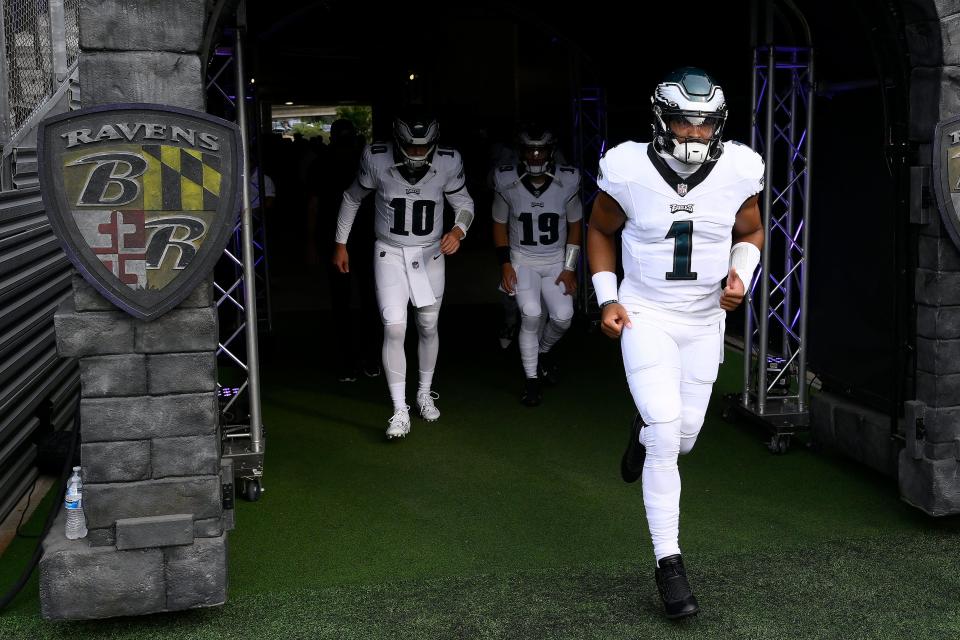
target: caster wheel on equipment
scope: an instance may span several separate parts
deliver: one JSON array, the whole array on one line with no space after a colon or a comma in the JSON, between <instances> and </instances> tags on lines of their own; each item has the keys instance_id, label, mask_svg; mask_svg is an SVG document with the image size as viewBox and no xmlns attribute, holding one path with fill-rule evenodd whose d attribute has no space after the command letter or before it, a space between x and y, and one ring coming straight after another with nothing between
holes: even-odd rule
<instances>
[{"instance_id":1,"label":"caster wheel on equipment","mask_svg":"<svg viewBox=\"0 0 960 640\"><path fill-rule=\"evenodd\" d=\"M263 492L263 489L260 480L245 480L243 486L243 497L250 502L255 502L259 500Z\"/></svg>"}]
</instances>

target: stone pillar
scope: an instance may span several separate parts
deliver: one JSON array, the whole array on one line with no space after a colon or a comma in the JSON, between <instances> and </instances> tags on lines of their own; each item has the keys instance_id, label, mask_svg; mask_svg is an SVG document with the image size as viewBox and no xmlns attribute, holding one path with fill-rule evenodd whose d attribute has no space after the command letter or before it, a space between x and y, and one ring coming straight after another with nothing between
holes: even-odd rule
<instances>
[{"instance_id":1,"label":"stone pillar","mask_svg":"<svg viewBox=\"0 0 960 640\"><path fill-rule=\"evenodd\" d=\"M62 514L44 542L40 581L42 615L49 619L79 619L141 614L223 604L227 594L227 531L232 528L232 510L224 510L223 483L232 483L232 469L221 465L216 387L217 318L210 277L176 308L152 322L139 321L112 306L79 276L75 276L73 297L64 302L54 317L59 355L81 359L81 459L84 488L83 504L89 533L84 540L66 541ZM149 102L203 111L205 91L198 52L204 28L206 0L84 0L81 11L80 85L84 105Z\"/></svg>"},{"instance_id":2,"label":"stone pillar","mask_svg":"<svg viewBox=\"0 0 960 640\"><path fill-rule=\"evenodd\" d=\"M898 474L901 498L933 516L960 513L960 355L960 251L952 241L932 200L932 181L937 179L929 169L930 181L923 187L930 192L922 199L931 205L923 220L913 220L921 224L918 242L918 267L915 278L916 324L916 400L905 404L905 432L906 446L899 454ZM910 137L919 144L918 166L932 167L932 142L937 122L960 113L960 10L954 2L904 0L906 31L913 65L910 92Z\"/></svg>"}]
</instances>

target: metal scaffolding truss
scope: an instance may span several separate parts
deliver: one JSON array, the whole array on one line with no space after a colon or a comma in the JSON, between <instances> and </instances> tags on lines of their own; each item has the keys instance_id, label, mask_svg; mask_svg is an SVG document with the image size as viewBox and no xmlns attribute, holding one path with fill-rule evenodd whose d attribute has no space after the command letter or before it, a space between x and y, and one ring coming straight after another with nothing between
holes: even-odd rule
<instances>
[{"instance_id":1,"label":"metal scaffolding truss","mask_svg":"<svg viewBox=\"0 0 960 640\"><path fill-rule=\"evenodd\" d=\"M607 119L606 96L604 90L598 87L579 87L573 101L573 149L573 163L581 172L581 198L585 213L582 220L584 245L586 240L589 212L592 203L598 192L597 179L600 158L606 150L607 138ZM578 305L587 318L599 320L599 313L584 250L581 254L581 261Z\"/></svg>"},{"instance_id":2,"label":"metal scaffolding truss","mask_svg":"<svg viewBox=\"0 0 960 640\"><path fill-rule=\"evenodd\" d=\"M234 228L233 236L215 270L214 287L220 320L220 340L217 352L218 361L229 365L220 369L219 393L224 457L233 459L234 475L243 482L241 494L252 500L258 499L262 490L264 439L260 397L258 331L270 328L269 274L266 253L266 229L260 208L264 191L263 172L258 170L258 185L249 180L255 155L250 150L260 146L256 137L259 121L249 122L247 115L255 103L254 96L246 96L247 83L244 72L241 28L237 28L230 46L217 48L210 61L206 86L208 95L219 95L224 101L224 115L234 117L241 131L243 155L242 211ZM237 409L240 398L247 398L249 418ZM239 371L241 379L223 380L227 371ZM250 191L255 188L258 194L255 202Z\"/></svg>"},{"instance_id":3,"label":"metal scaffolding truss","mask_svg":"<svg viewBox=\"0 0 960 640\"><path fill-rule=\"evenodd\" d=\"M766 168L762 207L765 239L761 268L753 282L746 302L745 327L744 387L740 400L742 407L775 427L771 449L785 451L794 428L807 424L806 352L808 280L812 129L814 73L812 47L759 46L754 50L753 81L753 125L750 145L765 158Z\"/></svg>"}]
</instances>

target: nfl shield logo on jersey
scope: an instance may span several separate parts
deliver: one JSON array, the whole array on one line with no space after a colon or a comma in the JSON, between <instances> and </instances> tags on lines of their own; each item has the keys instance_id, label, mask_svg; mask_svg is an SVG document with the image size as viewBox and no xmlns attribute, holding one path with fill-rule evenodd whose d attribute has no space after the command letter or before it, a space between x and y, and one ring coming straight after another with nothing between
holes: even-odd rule
<instances>
[{"instance_id":1,"label":"nfl shield logo on jersey","mask_svg":"<svg viewBox=\"0 0 960 640\"><path fill-rule=\"evenodd\" d=\"M956 246L960 247L960 117L955 117L937 124L934 140L934 183L938 206L944 225Z\"/></svg>"},{"instance_id":2,"label":"nfl shield logo on jersey","mask_svg":"<svg viewBox=\"0 0 960 640\"><path fill-rule=\"evenodd\" d=\"M688 190L687 184L682 182L677 184L677 191L678 195L682 197L686 195Z\"/></svg>"},{"instance_id":3,"label":"nfl shield logo on jersey","mask_svg":"<svg viewBox=\"0 0 960 640\"><path fill-rule=\"evenodd\" d=\"M139 319L152 320L178 304L212 271L233 230L237 214L241 167L239 129L232 123L202 113L158 105L110 105L56 115L40 124L38 148L43 199L50 222L66 253L83 277L112 303Z\"/></svg>"}]
</instances>

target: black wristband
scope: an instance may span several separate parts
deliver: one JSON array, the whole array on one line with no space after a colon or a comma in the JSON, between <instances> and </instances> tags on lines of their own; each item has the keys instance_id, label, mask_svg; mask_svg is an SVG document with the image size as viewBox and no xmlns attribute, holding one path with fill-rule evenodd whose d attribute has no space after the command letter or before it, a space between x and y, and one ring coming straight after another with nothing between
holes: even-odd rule
<instances>
[{"instance_id":1,"label":"black wristband","mask_svg":"<svg viewBox=\"0 0 960 640\"><path fill-rule=\"evenodd\" d=\"M615 304L619 302L615 298L610 300L605 301L598 306L601 310L605 308L607 306L611 304Z\"/></svg>"},{"instance_id":2,"label":"black wristband","mask_svg":"<svg viewBox=\"0 0 960 640\"><path fill-rule=\"evenodd\" d=\"M509 246L497 246L496 250L497 258L500 265L512 262L511 261L510 248Z\"/></svg>"}]
</instances>

